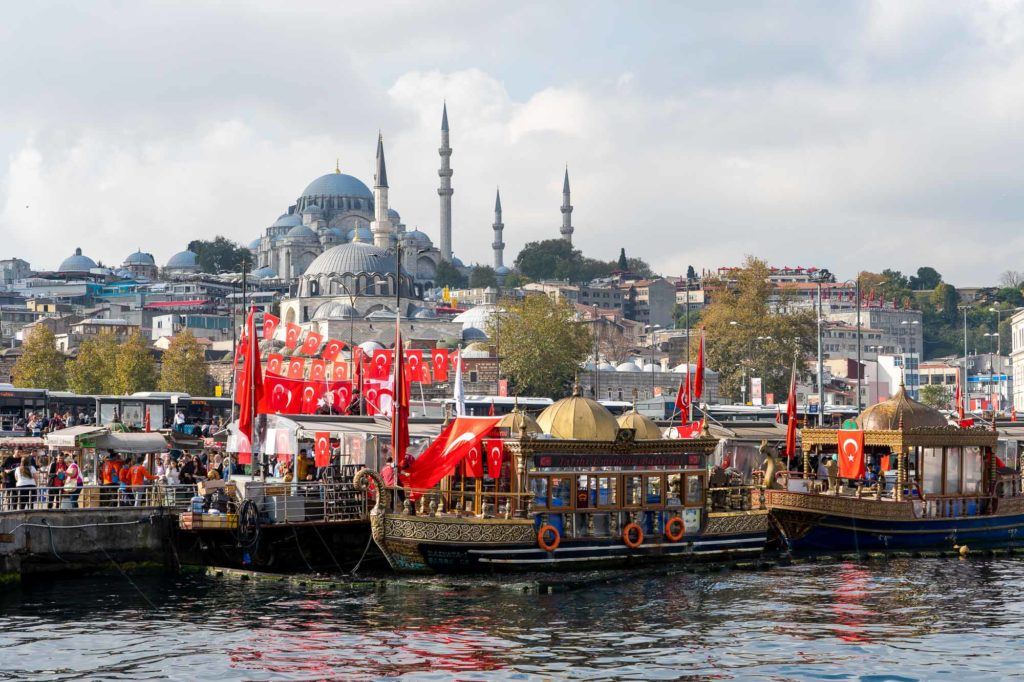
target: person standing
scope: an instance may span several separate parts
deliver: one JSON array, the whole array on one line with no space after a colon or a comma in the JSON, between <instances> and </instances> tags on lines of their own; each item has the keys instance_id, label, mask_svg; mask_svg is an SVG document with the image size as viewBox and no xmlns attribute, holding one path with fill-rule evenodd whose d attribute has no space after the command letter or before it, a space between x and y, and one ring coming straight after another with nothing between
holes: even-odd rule
<instances>
[{"instance_id":1,"label":"person standing","mask_svg":"<svg viewBox=\"0 0 1024 682\"><path fill-rule=\"evenodd\" d=\"M147 483L157 478L155 475L151 474L145 464L141 456L130 469L130 478L131 490L133 494L135 507L143 506L143 502L145 498L145 488Z\"/></svg>"},{"instance_id":2,"label":"person standing","mask_svg":"<svg viewBox=\"0 0 1024 682\"><path fill-rule=\"evenodd\" d=\"M16 468L14 473L18 495L18 509L31 509L34 504L37 484L35 478L37 471L35 467L31 463L31 458L26 455L21 458L20 465Z\"/></svg>"},{"instance_id":3,"label":"person standing","mask_svg":"<svg viewBox=\"0 0 1024 682\"><path fill-rule=\"evenodd\" d=\"M65 458L66 470L65 472L66 476L63 491L69 501L69 505L72 509L78 506L78 499L81 492L82 480L80 469L73 454L69 453Z\"/></svg>"}]
</instances>

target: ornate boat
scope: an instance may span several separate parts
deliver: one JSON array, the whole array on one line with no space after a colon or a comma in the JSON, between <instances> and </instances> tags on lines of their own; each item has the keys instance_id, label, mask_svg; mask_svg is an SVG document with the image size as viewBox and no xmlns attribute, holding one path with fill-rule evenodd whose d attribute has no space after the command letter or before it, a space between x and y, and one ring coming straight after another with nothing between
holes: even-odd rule
<instances>
[{"instance_id":1,"label":"ornate boat","mask_svg":"<svg viewBox=\"0 0 1024 682\"><path fill-rule=\"evenodd\" d=\"M802 430L803 472L780 474L780 489L765 490L766 503L782 539L792 550L852 552L1007 545L1024 538L1024 499L1021 495L1021 472L1003 466L994 455L998 434L982 427L963 428L950 424L942 414L911 399L902 387L892 399L867 408L848 429L807 429ZM827 475L817 476L819 458L831 459L833 455L850 459L858 455L870 460L867 464L882 470L876 482L844 479L830 461Z\"/></svg>"},{"instance_id":2,"label":"ornate boat","mask_svg":"<svg viewBox=\"0 0 1024 682\"><path fill-rule=\"evenodd\" d=\"M429 490L403 490L403 495L418 496L417 503L393 504L395 489L384 490L379 474L365 469L357 474L357 485L367 486L371 478L381 492L371 513L371 534L392 567L400 572L530 571L603 567L665 561L723 561L760 556L768 539L768 520L760 486L740 485L720 470L708 471L707 461L719 441L708 437L685 440L662 440L660 430L652 421L633 412L616 419L597 402L574 395L549 407L535 422L518 411L504 417L494 428L504 454L499 475L467 478L455 463L439 485Z\"/></svg>"}]
</instances>

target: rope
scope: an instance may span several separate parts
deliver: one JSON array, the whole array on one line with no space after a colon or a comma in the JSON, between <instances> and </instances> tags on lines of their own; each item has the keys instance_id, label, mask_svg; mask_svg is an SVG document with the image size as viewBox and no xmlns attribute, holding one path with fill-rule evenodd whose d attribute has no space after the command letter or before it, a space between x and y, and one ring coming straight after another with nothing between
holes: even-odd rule
<instances>
[{"instance_id":1,"label":"rope","mask_svg":"<svg viewBox=\"0 0 1024 682\"><path fill-rule=\"evenodd\" d=\"M291 528L298 552L303 561L311 573L315 573L315 570L310 564L302 551L301 546L295 526L291 526Z\"/></svg>"},{"instance_id":2,"label":"rope","mask_svg":"<svg viewBox=\"0 0 1024 682\"><path fill-rule=\"evenodd\" d=\"M370 546L373 542L372 533L368 539L368 540L361 557L360 558L349 574L351 577L355 577L362 563L365 558Z\"/></svg>"},{"instance_id":3,"label":"rope","mask_svg":"<svg viewBox=\"0 0 1024 682\"><path fill-rule=\"evenodd\" d=\"M344 574L344 571L339 563L335 557L328 544L324 539L320 533L316 525L311 526L315 532L318 536L325 548L328 554L340 573Z\"/></svg>"}]
</instances>

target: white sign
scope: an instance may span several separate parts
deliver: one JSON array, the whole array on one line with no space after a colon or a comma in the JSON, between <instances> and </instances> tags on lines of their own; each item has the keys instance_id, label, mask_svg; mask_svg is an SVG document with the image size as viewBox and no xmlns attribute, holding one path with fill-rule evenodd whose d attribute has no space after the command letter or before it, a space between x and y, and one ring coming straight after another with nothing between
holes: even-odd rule
<instances>
[{"instance_id":1,"label":"white sign","mask_svg":"<svg viewBox=\"0 0 1024 682\"><path fill-rule=\"evenodd\" d=\"M752 405L758 406L763 405L762 378L758 377L751 377L751 399Z\"/></svg>"}]
</instances>

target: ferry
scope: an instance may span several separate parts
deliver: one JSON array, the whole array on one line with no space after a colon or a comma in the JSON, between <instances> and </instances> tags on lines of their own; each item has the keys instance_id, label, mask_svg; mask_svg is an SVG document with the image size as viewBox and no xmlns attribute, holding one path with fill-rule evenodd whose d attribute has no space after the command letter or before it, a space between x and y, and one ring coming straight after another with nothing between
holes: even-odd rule
<instances>
[{"instance_id":1,"label":"ferry","mask_svg":"<svg viewBox=\"0 0 1024 682\"><path fill-rule=\"evenodd\" d=\"M587 569L671 561L726 561L757 558L768 540L769 521L760 485L745 485L720 467L707 467L718 441L705 435L694 439L664 439L657 424L633 410L617 417L596 401L576 395L552 404L535 419L517 410L502 417L461 417L455 423L467 422L479 436L480 449L460 447L454 430L432 447L453 453L438 484L426 490L406 485L387 489L379 473L366 468L356 474L356 484L367 489L372 481L380 492L370 513L371 535L393 569L402 573L455 573ZM465 459L496 455L501 459L488 461L488 475L475 477ZM427 451L404 472L414 478Z\"/></svg>"},{"instance_id":2,"label":"ferry","mask_svg":"<svg viewBox=\"0 0 1024 682\"><path fill-rule=\"evenodd\" d=\"M953 425L941 413L910 398L902 386L893 398L870 407L841 429L806 428L802 430L802 472L780 472L765 490L765 501L783 545L790 550L816 553L936 549L968 551L971 547L1011 545L1024 540L1024 497L1021 492L1021 470L1008 467L996 456L997 432L986 427ZM840 459L850 468L873 473L844 477L839 466Z\"/></svg>"}]
</instances>

